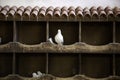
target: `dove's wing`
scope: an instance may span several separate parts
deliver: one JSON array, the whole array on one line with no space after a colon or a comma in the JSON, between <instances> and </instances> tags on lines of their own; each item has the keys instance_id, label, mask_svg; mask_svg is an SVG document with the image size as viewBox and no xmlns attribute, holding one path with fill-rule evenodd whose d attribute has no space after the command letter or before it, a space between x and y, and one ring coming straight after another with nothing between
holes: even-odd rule
<instances>
[{"instance_id":1,"label":"dove's wing","mask_svg":"<svg viewBox=\"0 0 120 80\"><path fill-rule=\"evenodd\" d=\"M60 43L64 42L63 37L61 33L58 34L59 40L62 42Z\"/></svg>"},{"instance_id":2,"label":"dove's wing","mask_svg":"<svg viewBox=\"0 0 120 80\"><path fill-rule=\"evenodd\" d=\"M54 44L53 40L51 39L53 38L50 38L48 39L50 43Z\"/></svg>"},{"instance_id":3,"label":"dove's wing","mask_svg":"<svg viewBox=\"0 0 120 80\"><path fill-rule=\"evenodd\" d=\"M55 37L55 41L59 44L63 44L63 36L61 34L57 34Z\"/></svg>"}]
</instances>

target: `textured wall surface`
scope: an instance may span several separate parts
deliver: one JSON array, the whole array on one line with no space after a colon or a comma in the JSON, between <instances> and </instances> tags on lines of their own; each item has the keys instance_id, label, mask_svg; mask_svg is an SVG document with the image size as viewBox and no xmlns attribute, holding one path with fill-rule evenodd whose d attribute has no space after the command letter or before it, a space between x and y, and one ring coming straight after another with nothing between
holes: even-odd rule
<instances>
[{"instance_id":1,"label":"textured wall surface","mask_svg":"<svg viewBox=\"0 0 120 80\"><path fill-rule=\"evenodd\" d=\"M93 6L93 5L97 7L98 6L104 6L102 7L109 6L114 7L115 6L119 6L120 8L119 2L120 4L120 0L0 0L0 5L4 6L7 5L13 6L14 5L19 6L23 5L21 6L32 6L33 7L37 5L38 6L47 6L45 7L51 6L51 5L55 7L58 6L62 7L63 6L69 6L67 7L71 6L73 6L77 7L75 6L87 7L85 6L89 7Z\"/></svg>"}]
</instances>

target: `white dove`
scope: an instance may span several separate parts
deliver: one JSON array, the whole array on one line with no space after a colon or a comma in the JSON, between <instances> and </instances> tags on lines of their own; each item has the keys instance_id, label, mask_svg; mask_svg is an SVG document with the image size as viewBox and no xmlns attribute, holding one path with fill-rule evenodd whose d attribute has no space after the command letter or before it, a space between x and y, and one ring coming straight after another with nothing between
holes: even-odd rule
<instances>
[{"instance_id":1,"label":"white dove","mask_svg":"<svg viewBox=\"0 0 120 80\"><path fill-rule=\"evenodd\" d=\"M58 28L58 32L55 36L55 40L58 45L63 45L64 40L62 34L61 35L61 30L59 29Z\"/></svg>"},{"instance_id":2,"label":"white dove","mask_svg":"<svg viewBox=\"0 0 120 80\"><path fill-rule=\"evenodd\" d=\"M32 76L36 78L36 77L40 77L35 73L32 73Z\"/></svg>"},{"instance_id":3,"label":"white dove","mask_svg":"<svg viewBox=\"0 0 120 80\"><path fill-rule=\"evenodd\" d=\"M53 40L51 39L53 38L49 38L48 41L53 44L54 44Z\"/></svg>"},{"instance_id":4,"label":"white dove","mask_svg":"<svg viewBox=\"0 0 120 80\"><path fill-rule=\"evenodd\" d=\"M41 77L43 74L39 71L37 71L38 77Z\"/></svg>"}]
</instances>

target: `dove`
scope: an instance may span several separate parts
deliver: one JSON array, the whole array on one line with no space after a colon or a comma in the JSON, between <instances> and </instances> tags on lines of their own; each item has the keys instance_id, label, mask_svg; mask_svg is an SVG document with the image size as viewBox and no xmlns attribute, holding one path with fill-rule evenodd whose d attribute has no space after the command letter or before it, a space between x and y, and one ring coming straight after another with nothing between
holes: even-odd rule
<instances>
[{"instance_id":1,"label":"dove","mask_svg":"<svg viewBox=\"0 0 120 80\"><path fill-rule=\"evenodd\" d=\"M43 74L39 71L37 71L38 77L41 77Z\"/></svg>"},{"instance_id":2,"label":"dove","mask_svg":"<svg viewBox=\"0 0 120 80\"><path fill-rule=\"evenodd\" d=\"M48 41L53 44L54 44L53 40L51 39L53 38L49 38Z\"/></svg>"},{"instance_id":3,"label":"dove","mask_svg":"<svg viewBox=\"0 0 120 80\"><path fill-rule=\"evenodd\" d=\"M58 45L63 45L64 40L63 39L63 35L62 37L61 31L62 30L58 29L58 32L55 36L55 40Z\"/></svg>"},{"instance_id":4,"label":"dove","mask_svg":"<svg viewBox=\"0 0 120 80\"><path fill-rule=\"evenodd\" d=\"M33 77L36 77L34 78L39 77L36 73L32 73Z\"/></svg>"}]
</instances>

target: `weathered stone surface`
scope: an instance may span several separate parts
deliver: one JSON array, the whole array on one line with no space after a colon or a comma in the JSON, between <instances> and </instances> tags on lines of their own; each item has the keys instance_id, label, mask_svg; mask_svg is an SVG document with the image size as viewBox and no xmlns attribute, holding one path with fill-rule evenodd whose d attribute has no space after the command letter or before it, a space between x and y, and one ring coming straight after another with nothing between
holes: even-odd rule
<instances>
[{"instance_id":1,"label":"weathered stone surface","mask_svg":"<svg viewBox=\"0 0 120 80\"><path fill-rule=\"evenodd\" d=\"M46 75L38 78L32 78L28 77L30 78L26 77L22 77L18 75L9 75L3 78L0 78L0 80L120 80L120 77L118 76L110 76L106 78L91 78L84 75L76 75L72 77L64 78L57 77L47 74Z\"/></svg>"},{"instance_id":2,"label":"weathered stone surface","mask_svg":"<svg viewBox=\"0 0 120 80\"><path fill-rule=\"evenodd\" d=\"M17 52L15 53L20 52L24 52L22 53L27 52L31 53L33 52L37 53L38 51L39 53L42 52L49 53L47 52L52 53L50 52L55 53L97 53L95 54L100 53L116 53L120 52L120 44L118 43L110 43L106 45L102 45L98 46L90 45L85 43L79 42L74 43L76 44L69 45L65 45L61 46L56 44L52 44L49 42L43 42L39 44L33 45L21 44L23 43L17 42L9 42L9 43L1 45L0 48L0 52Z\"/></svg>"}]
</instances>

